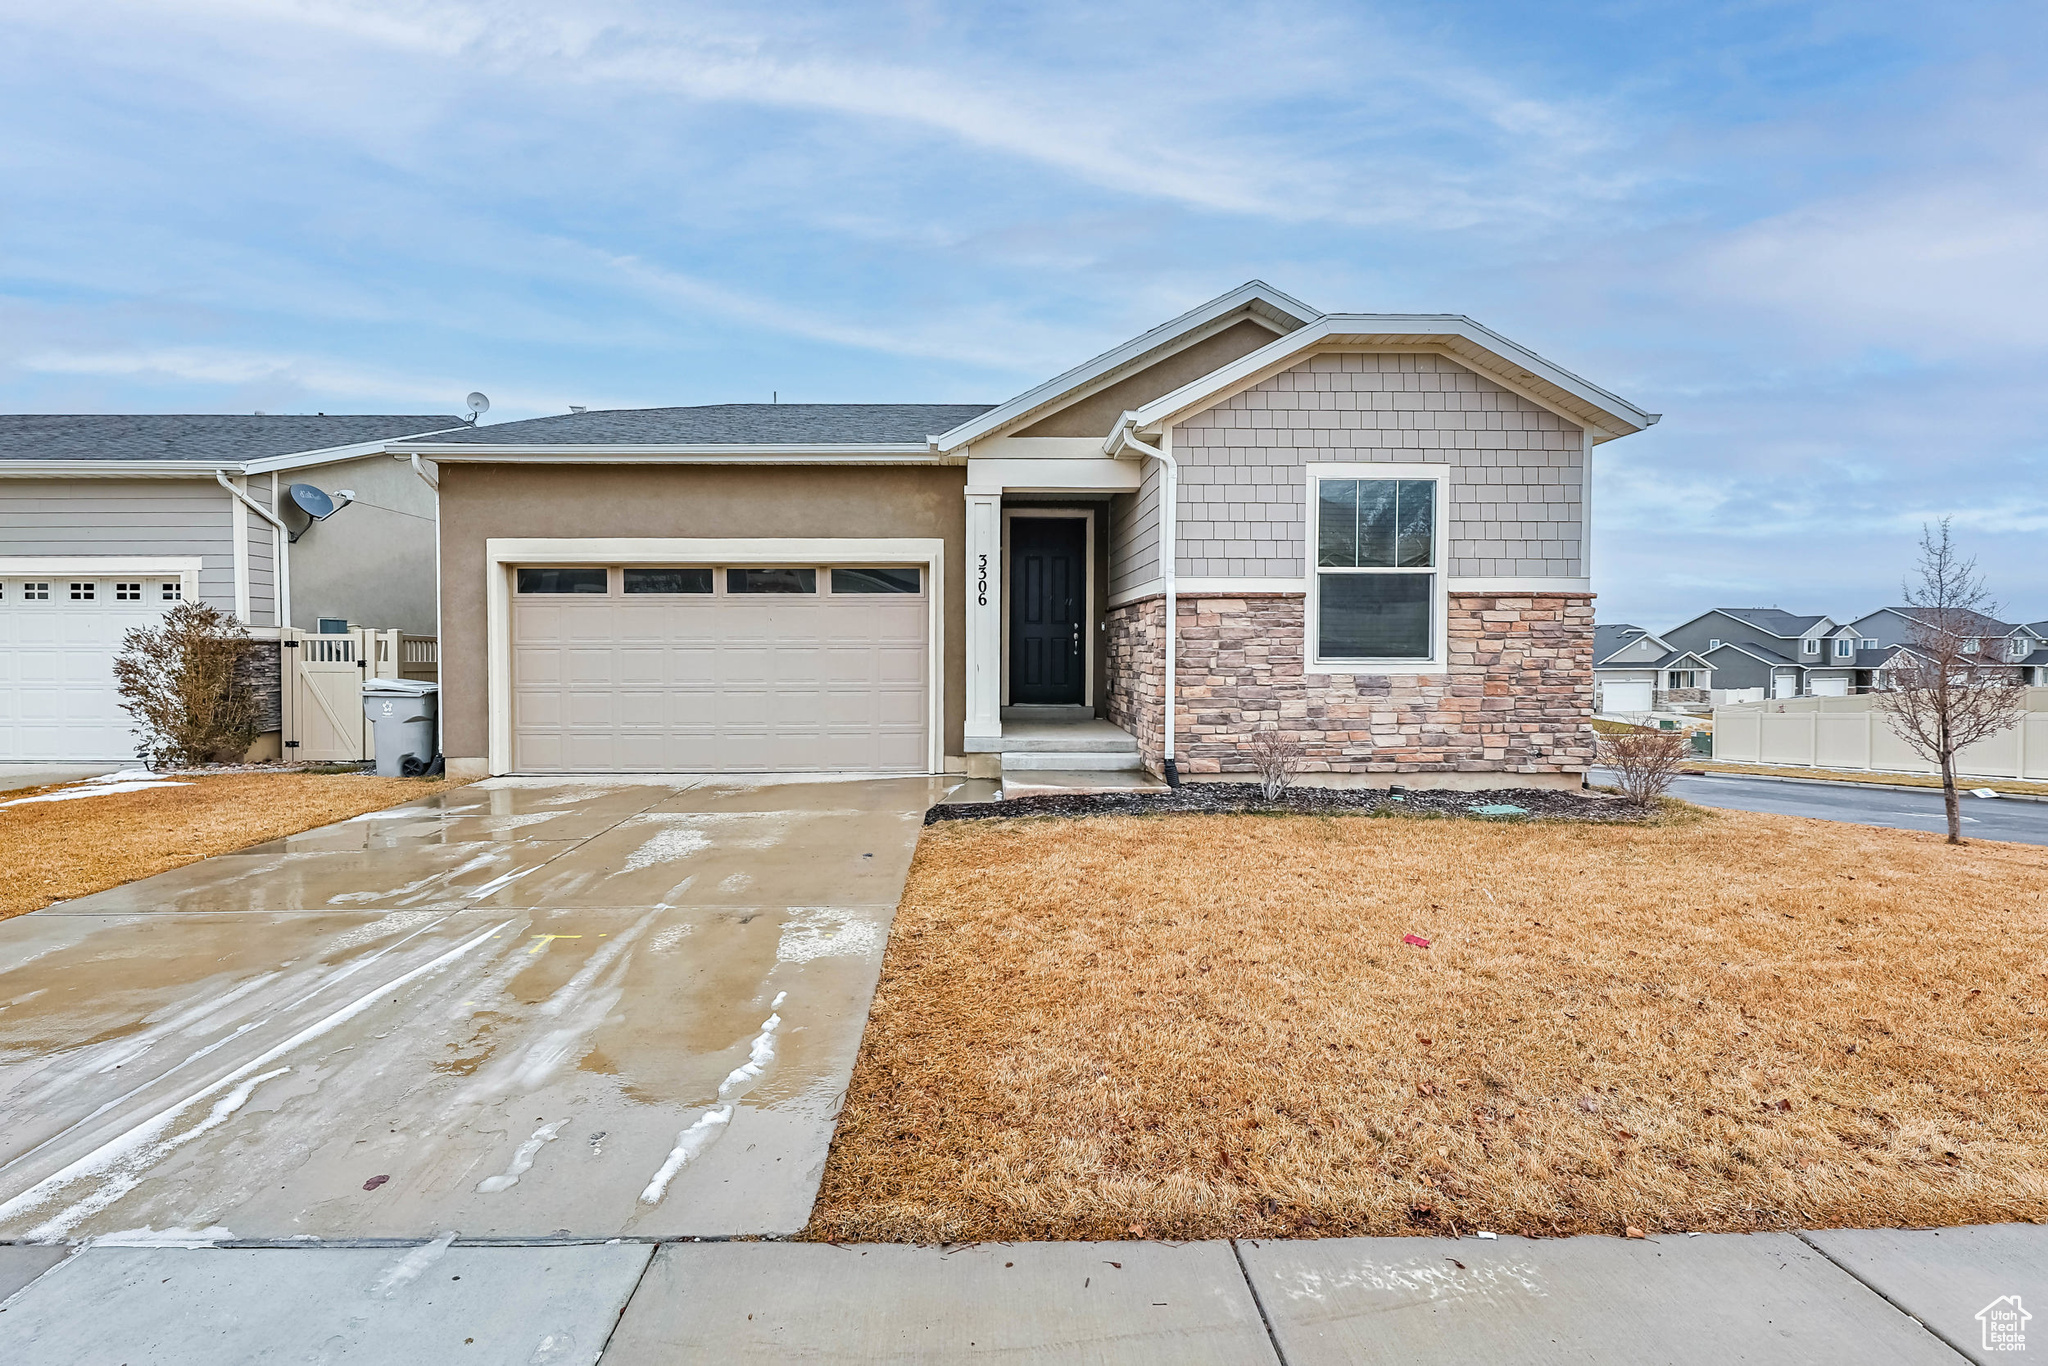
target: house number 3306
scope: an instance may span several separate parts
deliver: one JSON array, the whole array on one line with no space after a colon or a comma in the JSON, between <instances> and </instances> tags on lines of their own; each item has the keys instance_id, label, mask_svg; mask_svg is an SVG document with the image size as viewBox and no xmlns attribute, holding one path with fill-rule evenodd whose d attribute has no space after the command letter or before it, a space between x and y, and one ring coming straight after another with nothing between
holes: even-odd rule
<instances>
[{"instance_id":1,"label":"house number 3306","mask_svg":"<svg viewBox=\"0 0 2048 1366\"><path fill-rule=\"evenodd\" d=\"M988 605L988 554L979 554L978 559L977 604L984 607Z\"/></svg>"}]
</instances>

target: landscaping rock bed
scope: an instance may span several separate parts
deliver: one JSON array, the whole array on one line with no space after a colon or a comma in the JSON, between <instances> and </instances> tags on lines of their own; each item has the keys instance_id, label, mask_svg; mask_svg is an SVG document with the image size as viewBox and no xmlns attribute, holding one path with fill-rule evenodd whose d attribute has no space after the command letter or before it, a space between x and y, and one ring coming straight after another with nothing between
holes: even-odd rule
<instances>
[{"instance_id":1,"label":"landscaping rock bed","mask_svg":"<svg viewBox=\"0 0 2048 1366\"><path fill-rule=\"evenodd\" d=\"M1173 814L1184 813L1217 814L1275 813L1457 816L1500 820L1547 819L1610 823L1640 821L1653 814L1621 798L1586 792L1551 789L1492 789L1488 790L1408 789L1397 798L1378 788L1294 787L1275 802L1266 801L1256 783L1197 783L1164 792L1118 792L1024 797L1005 801L935 805L926 812L925 823L998 817ZM1474 810L1494 806L1522 807L1524 814L1493 814Z\"/></svg>"}]
</instances>

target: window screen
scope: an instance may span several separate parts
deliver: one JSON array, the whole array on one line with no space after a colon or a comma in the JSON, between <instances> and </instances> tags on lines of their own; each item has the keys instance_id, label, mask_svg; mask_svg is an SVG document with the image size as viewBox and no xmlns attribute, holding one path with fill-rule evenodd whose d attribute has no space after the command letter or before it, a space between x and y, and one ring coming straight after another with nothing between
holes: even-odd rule
<instances>
[{"instance_id":1,"label":"window screen","mask_svg":"<svg viewBox=\"0 0 2048 1366\"><path fill-rule=\"evenodd\" d=\"M1434 479L1324 479L1317 482L1317 561L1316 658L1327 661L1418 661L1430 659L1434 645L1436 514L1437 491Z\"/></svg>"},{"instance_id":2,"label":"window screen","mask_svg":"<svg viewBox=\"0 0 2048 1366\"><path fill-rule=\"evenodd\" d=\"M623 591L628 594L709 594L713 592L713 571L709 568L628 568L623 571Z\"/></svg>"},{"instance_id":3,"label":"window screen","mask_svg":"<svg viewBox=\"0 0 2048 1366\"><path fill-rule=\"evenodd\" d=\"M731 568L726 571L728 594L759 593L812 594L817 592L816 570L812 568Z\"/></svg>"},{"instance_id":4,"label":"window screen","mask_svg":"<svg viewBox=\"0 0 2048 1366\"><path fill-rule=\"evenodd\" d=\"M918 568L834 568L831 572L831 591L835 594L903 593L914 594L921 590L921 574Z\"/></svg>"},{"instance_id":5,"label":"window screen","mask_svg":"<svg viewBox=\"0 0 2048 1366\"><path fill-rule=\"evenodd\" d=\"M601 568L521 568L517 570L517 591L522 594L605 594L608 590L608 570Z\"/></svg>"}]
</instances>

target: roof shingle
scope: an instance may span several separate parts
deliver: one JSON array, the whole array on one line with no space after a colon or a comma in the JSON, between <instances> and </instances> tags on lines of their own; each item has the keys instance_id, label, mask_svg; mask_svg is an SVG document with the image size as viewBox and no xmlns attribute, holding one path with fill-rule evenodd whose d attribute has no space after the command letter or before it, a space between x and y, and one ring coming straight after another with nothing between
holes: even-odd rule
<instances>
[{"instance_id":1,"label":"roof shingle","mask_svg":"<svg viewBox=\"0 0 2048 1366\"><path fill-rule=\"evenodd\" d=\"M717 405L592 411L483 426L433 438L433 444L525 446L816 445L877 444L919 444L990 409L987 404L723 404Z\"/></svg>"},{"instance_id":2,"label":"roof shingle","mask_svg":"<svg viewBox=\"0 0 2048 1366\"><path fill-rule=\"evenodd\" d=\"M236 463L424 433L462 425L462 419L447 415L252 415L195 414L181 415L16 415L0 415L0 460L189 461L196 463Z\"/></svg>"}]
</instances>

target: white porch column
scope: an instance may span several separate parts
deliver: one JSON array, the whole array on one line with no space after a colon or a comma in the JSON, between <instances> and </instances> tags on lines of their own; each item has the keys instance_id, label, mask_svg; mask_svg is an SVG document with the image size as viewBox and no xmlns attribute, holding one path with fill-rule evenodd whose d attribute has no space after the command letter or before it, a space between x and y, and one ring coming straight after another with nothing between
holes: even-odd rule
<instances>
[{"instance_id":1,"label":"white porch column","mask_svg":"<svg viewBox=\"0 0 2048 1366\"><path fill-rule=\"evenodd\" d=\"M965 590L966 714L962 747L968 752L988 752L1000 749L1001 725L1001 489L977 489L970 484L966 493L966 575Z\"/></svg>"}]
</instances>

